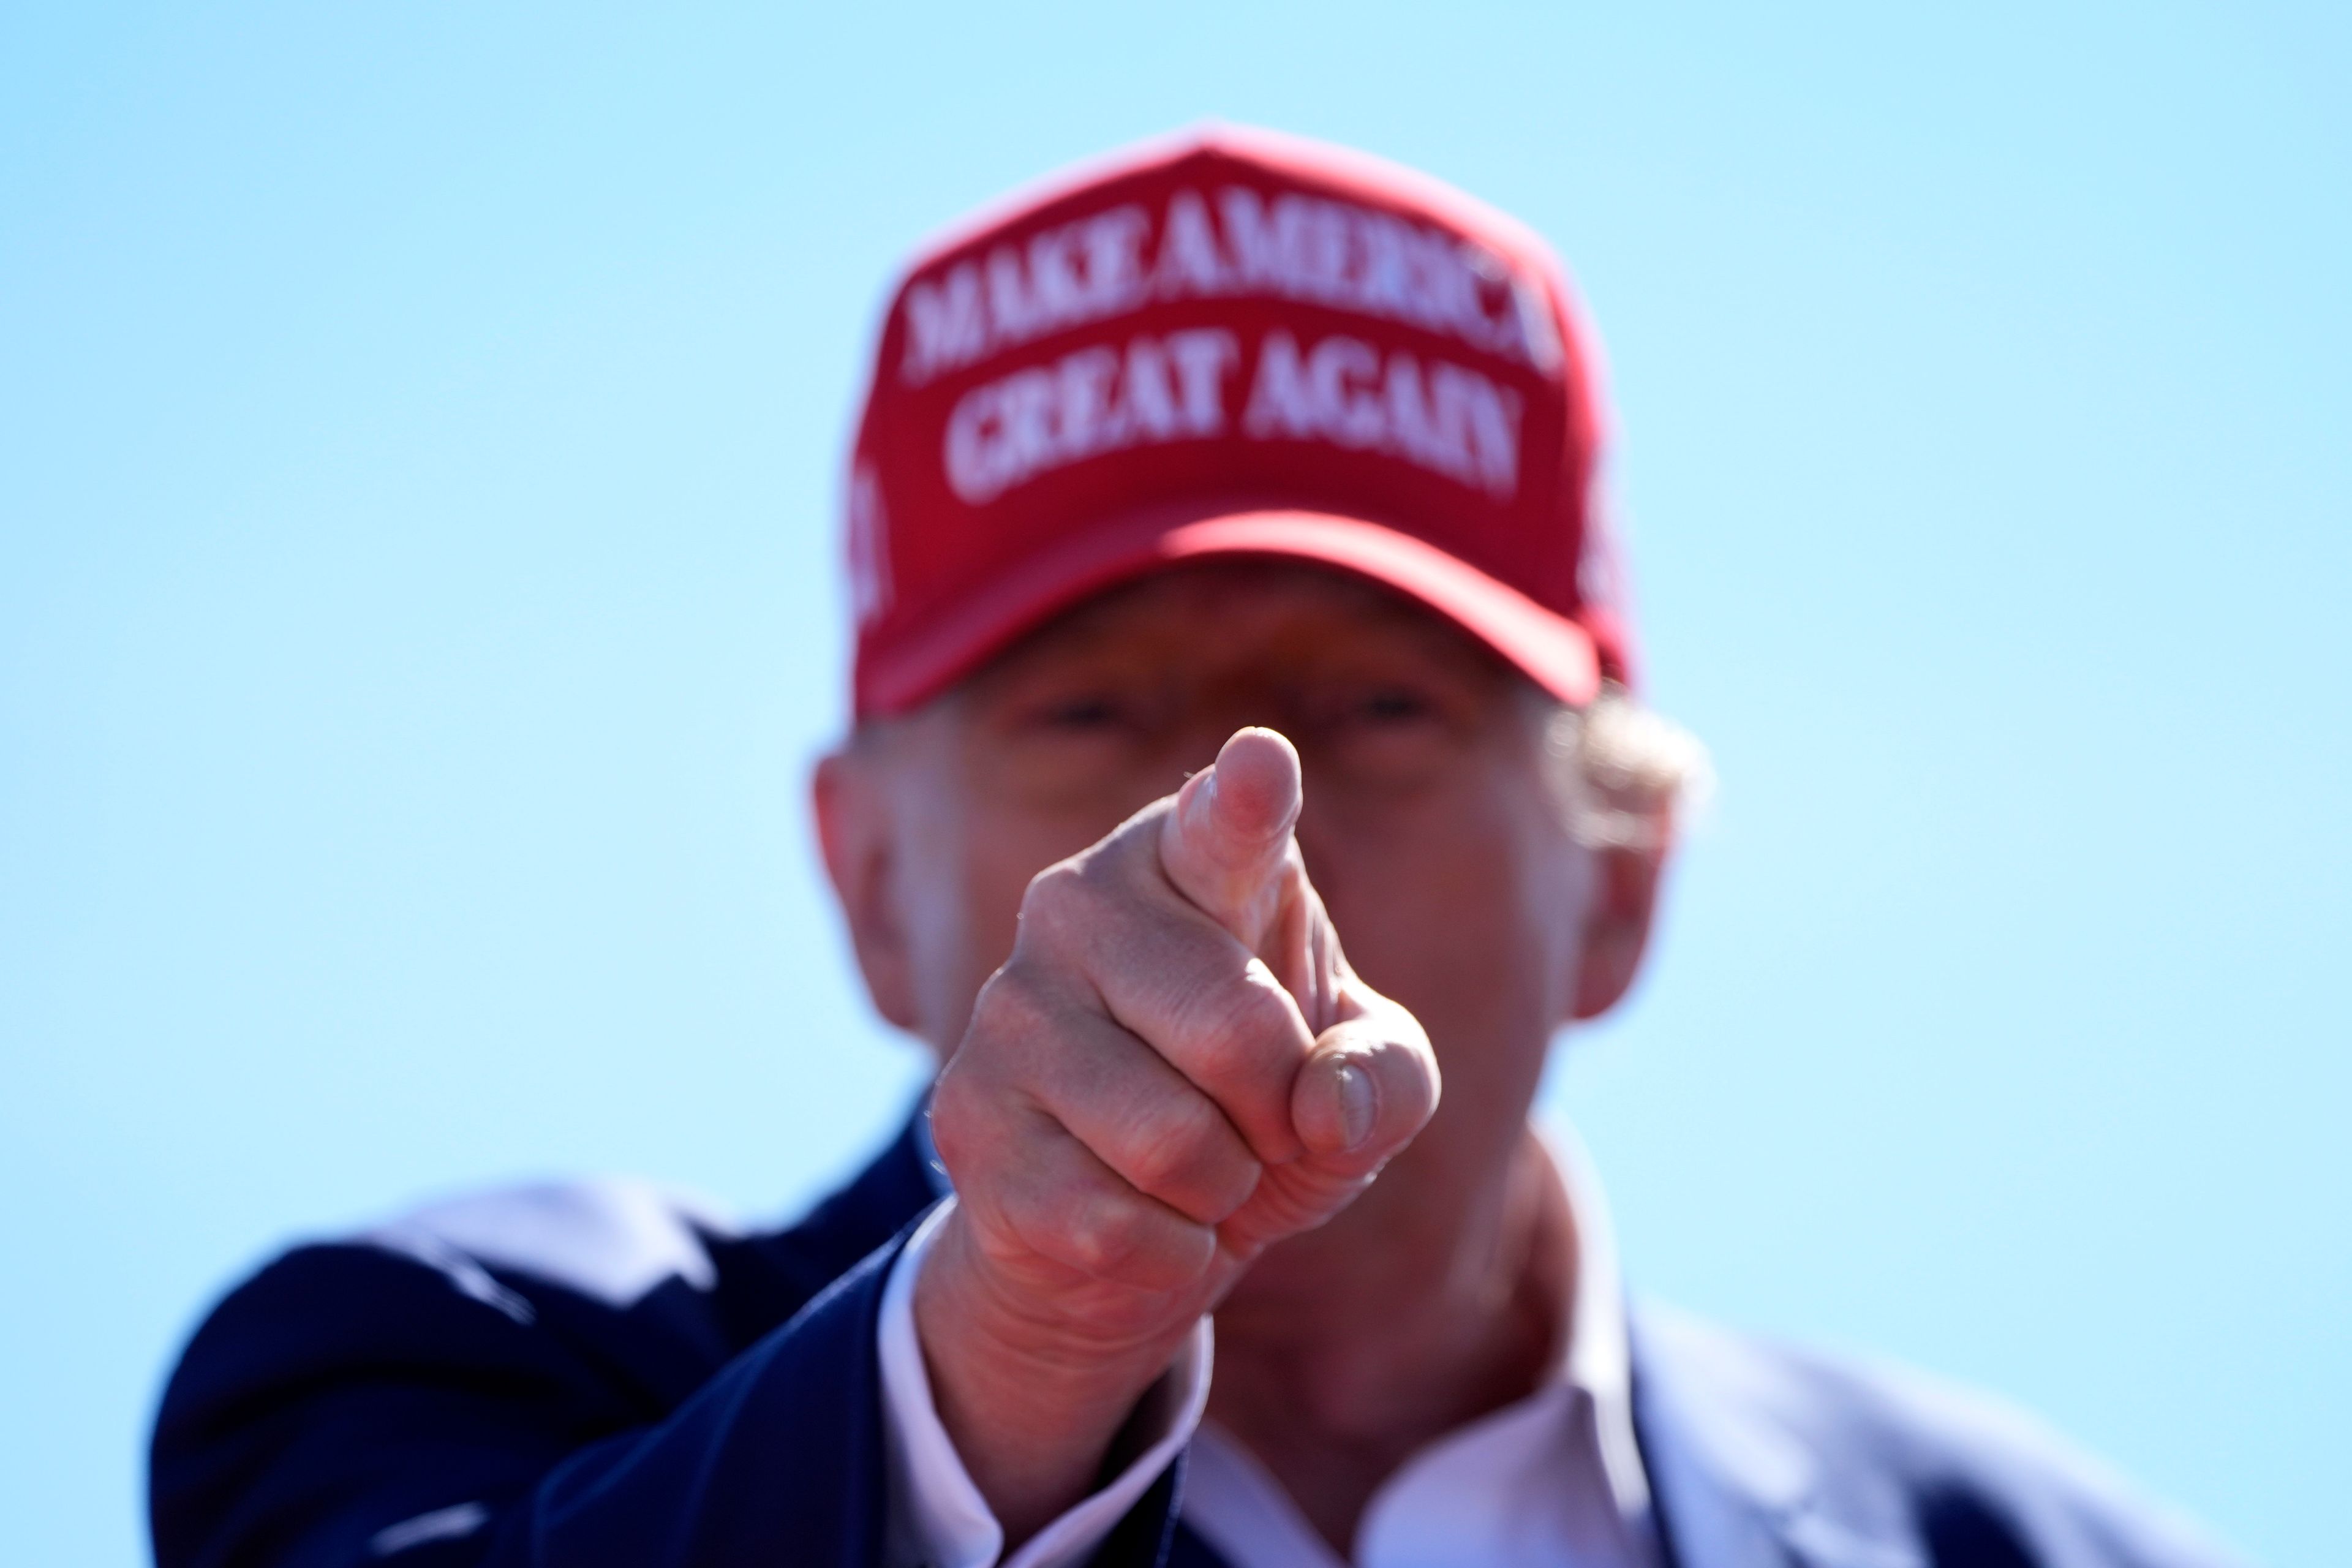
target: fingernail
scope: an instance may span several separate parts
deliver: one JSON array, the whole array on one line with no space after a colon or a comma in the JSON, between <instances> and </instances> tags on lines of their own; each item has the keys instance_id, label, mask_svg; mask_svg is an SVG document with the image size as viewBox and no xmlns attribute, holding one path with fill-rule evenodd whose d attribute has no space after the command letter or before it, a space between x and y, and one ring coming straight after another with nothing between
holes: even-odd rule
<instances>
[{"instance_id":1,"label":"fingernail","mask_svg":"<svg viewBox=\"0 0 2352 1568\"><path fill-rule=\"evenodd\" d=\"M1357 1066L1343 1063L1336 1069L1334 1079L1336 1099L1346 1150L1357 1150L1371 1136L1377 1118L1377 1092L1368 1074Z\"/></svg>"}]
</instances>

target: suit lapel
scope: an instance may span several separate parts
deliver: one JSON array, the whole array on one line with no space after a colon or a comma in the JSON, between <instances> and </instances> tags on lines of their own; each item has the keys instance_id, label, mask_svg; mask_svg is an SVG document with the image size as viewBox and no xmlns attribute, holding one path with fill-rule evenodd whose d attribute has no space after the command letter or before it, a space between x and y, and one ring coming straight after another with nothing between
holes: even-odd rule
<instances>
[{"instance_id":1,"label":"suit lapel","mask_svg":"<svg viewBox=\"0 0 2352 1568\"><path fill-rule=\"evenodd\" d=\"M1633 1332L1634 1426L1671 1568L1927 1568L1912 1540L1856 1521L1838 1508L1814 1454L1774 1411L1769 1384L1759 1378L1746 1348L1675 1315L1646 1309L1634 1315Z\"/></svg>"},{"instance_id":2,"label":"suit lapel","mask_svg":"<svg viewBox=\"0 0 2352 1568\"><path fill-rule=\"evenodd\" d=\"M1771 1378L1759 1376L1756 1352L1728 1336L1670 1311L1645 1307L1630 1315L1634 1429L1670 1568L1928 1568L1915 1542L1839 1508L1814 1454L1776 1410ZM900 1135L857 1180L804 1221L803 1235L835 1243L826 1250L854 1262L945 1192L919 1109ZM1164 1568L1226 1568L1218 1555L1174 1518L1181 1479L1171 1475L1132 1523L1142 1528L1097 1561L1163 1563Z\"/></svg>"}]
</instances>

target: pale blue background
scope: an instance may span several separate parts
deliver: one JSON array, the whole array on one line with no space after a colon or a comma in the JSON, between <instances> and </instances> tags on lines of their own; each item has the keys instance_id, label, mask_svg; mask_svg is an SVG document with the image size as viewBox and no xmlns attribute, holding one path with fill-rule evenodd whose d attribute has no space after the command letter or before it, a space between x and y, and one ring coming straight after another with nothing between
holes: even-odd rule
<instances>
[{"instance_id":1,"label":"pale blue background","mask_svg":"<svg viewBox=\"0 0 2352 1568\"><path fill-rule=\"evenodd\" d=\"M1566 253L1609 343L1656 697L1714 742L1722 805L1685 860L1655 968L1635 1005L1574 1050L1548 1100L1582 1122L1610 1182L1638 1284L1743 1323L1908 1358L2020 1396L2275 1564L2342 1562L2352 1371L2352 1076L2345 1048L2352 503L2347 30L2340 7L1972 5L1899 21L1885 7L941 7L929 13L465 5L164 7L85 3L0 12L0 1518L12 1563L137 1561L139 1447L161 1376L205 1300L273 1246L456 1185L550 1171L635 1170L774 1215L842 1172L899 1113L917 1064L865 1017L814 869L801 801L806 759L840 721L843 626L830 533L838 453L863 342L893 260L928 230L1024 177L1210 113L1345 140L1426 167L1529 218Z\"/></svg>"}]
</instances>

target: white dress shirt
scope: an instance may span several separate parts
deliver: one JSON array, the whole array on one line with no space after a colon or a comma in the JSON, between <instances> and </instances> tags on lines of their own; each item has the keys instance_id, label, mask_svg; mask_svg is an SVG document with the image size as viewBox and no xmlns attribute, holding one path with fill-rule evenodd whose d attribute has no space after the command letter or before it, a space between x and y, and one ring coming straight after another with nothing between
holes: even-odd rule
<instances>
[{"instance_id":1,"label":"white dress shirt","mask_svg":"<svg viewBox=\"0 0 2352 1568\"><path fill-rule=\"evenodd\" d=\"M1543 1384L1524 1398L1446 1434L1412 1455L1371 1496L1349 1559L1333 1552L1265 1467L1239 1442L1203 1418L1213 1368L1213 1327L1205 1318L1129 1428L1145 1446L1116 1477L1004 1558L1003 1531L956 1452L934 1405L912 1312L913 1285L953 1196L922 1225L895 1264L884 1293L877 1332L888 1460L887 1549L892 1568L1076 1568L1190 1443L1181 1518L1234 1568L1653 1568L1658 1561L1648 1484L1632 1427L1629 1346L1615 1247L1599 1188L1580 1145L1569 1135L1546 1143L1575 1219L1579 1247L1565 1353Z\"/></svg>"}]
</instances>

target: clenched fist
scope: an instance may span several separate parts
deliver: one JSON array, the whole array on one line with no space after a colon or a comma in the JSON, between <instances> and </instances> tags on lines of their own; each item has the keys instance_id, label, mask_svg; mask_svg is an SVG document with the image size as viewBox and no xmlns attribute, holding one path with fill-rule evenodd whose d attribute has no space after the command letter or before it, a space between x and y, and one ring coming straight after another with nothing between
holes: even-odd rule
<instances>
[{"instance_id":1,"label":"clenched fist","mask_svg":"<svg viewBox=\"0 0 2352 1568\"><path fill-rule=\"evenodd\" d=\"M1215 764L1028 887L1013 955L986 985L933 1098L932 1131L959 1196L927 1259L916 1294L916 1317L943 1421L1012 1541L1021 1540L1085 1492L1119 1425L1192 1330L1266 1246L1325 1222L1352 1200L1428 1121L1440 1093L1434 1058L1417 1022L1351 973L1292 836L1303 799L1297 753L1277 732L1248 728L1228 740Z\"/></svg>"}]
</instances>

